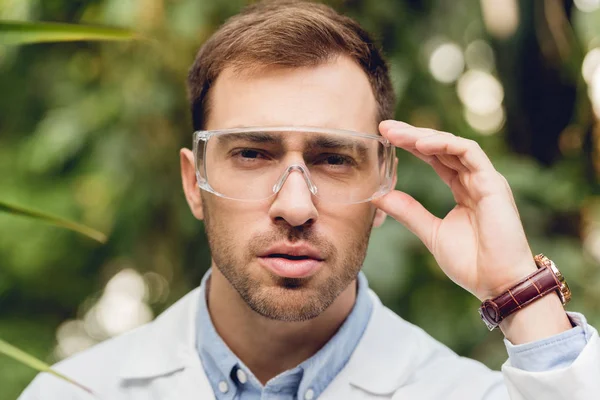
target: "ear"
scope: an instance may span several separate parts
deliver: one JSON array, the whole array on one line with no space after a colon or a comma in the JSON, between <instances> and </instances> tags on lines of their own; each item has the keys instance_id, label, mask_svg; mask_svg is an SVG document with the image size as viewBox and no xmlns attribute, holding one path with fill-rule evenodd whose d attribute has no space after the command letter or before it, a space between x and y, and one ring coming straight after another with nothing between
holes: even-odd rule
<instances>
[{"instance_id":1,"label":"ear","mask_svg":"<svg viewBox=\"0 0 600 400\"><path fill-rule=\"evenodd\" d=\"M387 216L385 212L380 209L376 209L375 216L373 222L373 227L376 228L381 226L384 222ZM397 170L398 160L397 156L394 160L393 177L393 181L392 190L394 190L396 186L397 182Z\"/></svg>"},{"instance_id":2,"label":"ear","mask_svg":"<svg viewBox=\"0 0 600 400\"><path fill-rule=\"evenodd\" d=\"M187 202L193 215L199 220L203 220L202 197L197 182L194 158L192 151L188 149L184 148L180 150L180 155L181 173L183 188Z\"/></svg>"}]
</instances>

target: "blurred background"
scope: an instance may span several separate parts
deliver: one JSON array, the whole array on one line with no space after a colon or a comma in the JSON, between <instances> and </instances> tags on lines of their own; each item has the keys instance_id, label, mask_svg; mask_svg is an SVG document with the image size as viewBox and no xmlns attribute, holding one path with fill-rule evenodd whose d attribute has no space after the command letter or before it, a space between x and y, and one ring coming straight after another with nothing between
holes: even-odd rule
<instances>
[{"instance_id":1,"label":"blurred background","mask_svg":"<svg viewBox=\"0 0 600 400\"><path fill-rule=\"evenodd\" d=\"M192 134L184 84L187 71L200 45L226 19L247 3L241 0L0 0L0 20L49 21L128 27L152 39L123 42L79 42L0 47L0 199L76 220L109 234L105 246L72 232L10 214L0 212L0 337L51 363L147 322L197 285L211 260L202 223L191 217L180 186L178 148L191 146ZM355 18L377 37L390 61L398 103L395 117L408 123L440 129L477 140L511 184L534 252L543 252L555 260L567 278L574 294L569 309L584 312L590 322L600 328L600 60L600 0L480 0L332 0L325 3ZM507 357L500 332L489 333L477 316L478 300L445 278L423 245L398 223L390 219L373 233L364 269L372 287L389 307L459 353L498 369ZM440 217L455 206L450 192L426 164L406 153L399 153L398 188L412 194ZM0 354L0 400L16 398L36 372Z\"/></svg>"}]
</instances>

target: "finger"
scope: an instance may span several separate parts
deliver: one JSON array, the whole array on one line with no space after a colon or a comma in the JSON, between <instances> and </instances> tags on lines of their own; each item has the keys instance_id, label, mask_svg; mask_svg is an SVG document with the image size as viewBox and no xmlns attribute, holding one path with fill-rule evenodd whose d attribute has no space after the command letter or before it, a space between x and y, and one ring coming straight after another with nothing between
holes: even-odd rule
<instances>
[{"instance_id":1,"label":"finger","mask_svg":"<svg viewBox=\"0 0 600 400\"><path fill-rule=\"evenodd\" d=\"M457 175L456 171L441 163L437 156L428 156L421 153L416 150L405 150L429 164L445 183L450 187L452 181Z\"/></svg>"},{"instance_id":2,"label":"finger","mask_svg":"<svg viewBox=\"0 0 600 400\"><path fill-rule=\"evenodd\" d=\"M416 141L423 138L434 135L455 136L450 133L427 128L418 128L403 122L397 121L389 120L380 123L380 132L385 137L395 146L405 149L414 148Z\"/></svg>"},{"instance_id":3,"label":"finger","mask_svg":"<svg viewBox=\"0 0 600 400\"><path fill-rule=\"evenodd\" d=\"M429 164L443 181L452 191L454 197L457 203L464 204L468 196L467 192L460 180L457 171L444 165L438 158L437 156L428 156L421 153L416 150L405 150ZM463 166L462 168L467 169Z\"/></svg>"},{"instance_id":4,"label":"finger","mask_svg":"<svg viewBox=\"0 0 600 400\"><path fill-rule=\"evenodd\" d=\"M429 163L438 157L431 155L426 155L421 153L415 149L402 149L412 154L416 157L427 163Z\"/></svg>"},{"instance_id":5,"label":"finger","mask_svg":"<svg viewBox=\"0 0 600 400\"><path fill-rule=\"evenodd\" d=\"M445 155L441 154L443 155L436 155L436 156L440 161L441 163L457 172L465 172L469 170L462 163L458 157L451 155Z\"/></svg>"},{"instance_id":6,"label":"finger","mask_svg":"<svg viewBox=\"0 0 600 400\"><path fill-rule=\"evenodd\" d=\"M402 121L390 120L385 120L380 123L379 128L382 133L388 133L392 131L400 132L398 131L409 132L412 134L424 136L429 136L433 134L438 134L454 136L451 133L433 129L432 128L418 127L414 126Z\"/></svg>"},{"instance_id":7,"label":"finger","mask_svg":"<svg viewBox=\"0 0 600 400\"><path fill-rule=\"evenodd\" d=\"M376 199L372 200L373 204L399 222L416 235L430 251L432 249L434 233L441 220L432 214L422 206L419 202L409 195L400 191L394 190L386 195Z\"/></svg>"},{"instance_id":8,"label":"finger","mask_svg":"<svg viewBox=\"0 0 600 400\"><path fill-rule=\"evenodd\" d=\"M380 123L380 129L383 135L395 145L402 148L411 147L416 147L416 142L424 142L435 141L439 145L445 141L448 145L441 148L446 150L442 153L459 156L460 163L472 170L491 166L491 163L483 151L475 141L470 140L458 137L450 133L427 128L418 128L401 121L387 120ZM482 157L473 157L470 153L465 157L461 157L467 149L479 150L475 156L484 156ZM455 164L453 169L462 170L460 164ZM439 150L437 153L433 153L421 152L428 155L440 154ZM480 167L473 168L473 165L469 165L471 162Z\"/></svg>"},{"instance_id":9,"label":"finger","mask_svg":"<svg viewBox=\"0 0 600 400\"><path fill-rule=\"evenodd\" d=\"M426 155L452 155L457 156L462 164L471 172L476 172L494 169L489 159L480 147L475 141L454 136L451 137L443 135L434 135L417 140L415 144L415 148L422 153Z\"/></svg>"}]
</instances>

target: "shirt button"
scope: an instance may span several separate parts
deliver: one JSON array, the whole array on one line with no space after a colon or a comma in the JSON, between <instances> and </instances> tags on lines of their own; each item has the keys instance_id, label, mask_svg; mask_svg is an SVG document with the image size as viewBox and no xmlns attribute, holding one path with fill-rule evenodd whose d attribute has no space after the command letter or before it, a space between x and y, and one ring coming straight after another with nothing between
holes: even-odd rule
<instances>
[{"instance_id":1,"label":"shirt button","mask_svg":"<svg viewBox=\"0 0 600 400\"><path fill-rule=\"evenodd\" d=\"M304 398L306 400L312 400L314 397L314 391L312 389L308 389L305 393Z\"/></svg>"},{"instance_id":2,"label":"shirt button","mask_svg":"<svg viewBox=\"0 0 600 400\"><path fill-rule=\"evenodd\" d=\"M218 385L219 391L222 393L224 393L228 392L229 388L227 382L223 381L220 381Z\"/></svg>"},{"instance_id":3,"label":"shirt button","mask_svg":"<svg viewBox=\"0 0 600 400\"><path fill-rule=\"evenodd\" d=\"M239 382L243 384L247 382L247 376L245 372L241 369L238 369L236 372L237 377L239 381Z\"/></svg>"}]
</instances>

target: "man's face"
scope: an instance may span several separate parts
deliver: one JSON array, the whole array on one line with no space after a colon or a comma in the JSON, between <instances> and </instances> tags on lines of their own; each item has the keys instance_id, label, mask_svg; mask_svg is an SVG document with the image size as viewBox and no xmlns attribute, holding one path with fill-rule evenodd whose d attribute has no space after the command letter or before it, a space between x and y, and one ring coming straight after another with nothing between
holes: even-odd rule
<instances>
[{"instance_id":1,"label":"man's face","mask_svg":"<svg viewBox=\"0 0 600 400\"><path fill-rule=\"evenodd\" d=\"M369 203L342 205L323 202L313 196L300 172L296 171L290 174L280 192L267 200L248 202L225 199L206 192L197 195L197 186L186 185L186 173L183 172L186 195L196 217L204 219L214 265L253 310L266 317L284 321L299 321L314 318L324 311L350 283L354 282L364 260L372 225L383 222L383 215ZM376 134L377 125L375 118L377 107L368 79L360 67L348 58L341 57L331 62L315 67L292 69L268 69L252 75L241 75L228 68L221 73L212 89L210 113L206 130L253 126L298 125L342 129ZM189 170L189 152L186 159L182 156L182 168ZM295 251L312 256L296 260ZM283 262L286 268L281 269L273 268ZM306 271L298 274L289 271Z\"/></svg>"}]
</instances>

